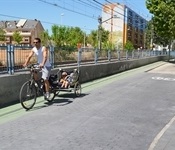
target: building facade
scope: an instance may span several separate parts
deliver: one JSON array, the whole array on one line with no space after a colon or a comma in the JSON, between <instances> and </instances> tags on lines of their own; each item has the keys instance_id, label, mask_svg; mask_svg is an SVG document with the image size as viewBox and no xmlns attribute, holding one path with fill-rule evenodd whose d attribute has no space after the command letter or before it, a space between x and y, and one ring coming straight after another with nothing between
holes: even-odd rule
<instances>
[{"instance_id":1,"label":"building facade","mask_svg":"<svg viewBox=\"0 0 175 150\"><path fill-rule=\"evenodd\" d=\"M0 41L0 44L16 44L16 43L13 39L13 33L16 31L18 31L22 37L22 41L19 43L22 45L28 45L26 46L32 45L32 43L35 37L40 37L40 35L44 30L44 29L40 21L35 19L36 20L21 19L20 20L6 21L0 21L0 28L4 30L5 32L5 41Z\"/></svg>"},{"instance_id":2,"label":"building facade","mask_svg":"<svg viewBox=\"0 0 175 150\"><path fill-rule=\"evenodd\" d=\"M125 5L124 5L117 3L109 3L111 4L107 4L103 5L102 16L102 23L103 21L102 27L110 32L110 41L114 44L116 48L120 49L124 49L124 46L127 41L131 41L136 49L139 48L145 48L145 29L147 24L147 20Z\"/></svg>"}]
</instances>

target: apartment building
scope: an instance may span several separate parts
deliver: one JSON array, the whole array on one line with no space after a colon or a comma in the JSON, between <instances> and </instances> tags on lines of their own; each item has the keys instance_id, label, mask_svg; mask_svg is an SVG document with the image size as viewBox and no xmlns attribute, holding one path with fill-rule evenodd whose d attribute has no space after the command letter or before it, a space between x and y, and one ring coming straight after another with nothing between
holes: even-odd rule
<instances>
[{"instance_id":1,"label":"apartment building","mask_svg":"<svg viewBox=\"0 0 175 150\"><path fill-rule=\"evenodd\" d=\"M116 48L121 49L123 49L124 45L128 40L131 41L136 49L139 48L145 48L145 29L147 24L147 20L145 19L130 8L127 6L122 4L116 3L110 3L103 5L102 16L102 27L110 32L110 41L115 44Z\"/></svg>"},{"instance_id":2,"label":"apartment building","mask_svg":"<svg viewBox=\"0 0 175 150\"><path fill-rule=\"evenodd\" d=\"M5 32L5 41L0 41L0 44L16 44L14 40L13 39L13 33L16 31L18 31L22 37L22 42L21 40L20 44L25 45L32 45L32 43L35 37L39 37L40 35L44 30L44 29L40 21L35 19L36 20L21 19L19 20L7 21L0 21L0 28L4 30Z\"/></svg>"}]
</instances>

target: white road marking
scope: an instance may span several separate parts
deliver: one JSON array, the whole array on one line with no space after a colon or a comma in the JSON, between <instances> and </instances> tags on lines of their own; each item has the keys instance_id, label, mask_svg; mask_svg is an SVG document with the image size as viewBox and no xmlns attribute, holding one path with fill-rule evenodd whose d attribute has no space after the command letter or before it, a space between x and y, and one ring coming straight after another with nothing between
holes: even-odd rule
<instances>
[{"instance_id":1,"label":"white road marking","mask_svg":"<svg viewBox=\"0 0 175 150\"><path fill-rule=\"evenodd\" d=\"M171 78L161 77L152 77L152 79L157 80L172 81L175 81L175 78Z\"/></svg>"},{"instance_id":2,"label":"white road marking","mask_svg":"<svg viewBox=\"0 0 175 150\"><path fill-rule=\"evenodd\" d=\"M154 150L154 149L159 141L160 139L163 135L165 133L175 120L175 115L169 122L169 123L165 125L165 126L157 135L154 139L150 146L148 150Z\"/></svg>"}]
</instances>

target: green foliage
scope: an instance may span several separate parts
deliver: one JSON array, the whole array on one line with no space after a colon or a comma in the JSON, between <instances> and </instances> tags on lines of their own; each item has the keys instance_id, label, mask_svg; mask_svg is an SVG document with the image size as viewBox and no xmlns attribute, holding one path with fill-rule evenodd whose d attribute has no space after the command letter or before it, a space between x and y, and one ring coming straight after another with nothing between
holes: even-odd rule
<instances>
[{"instance_id":1,"label":"green foliage","mask_svg":"<svg viewBox=\"0 0 175 150\"><path fill-rule=\"evenodd\" d=\"M52 33L51 38L54 42L56 46L60 47L64 46L77 47L77 43L83 43L84 35L83 31L78 27L71 27L59 26L56 25L52 26Z\"/></svg>"},{"instance_id":2,"label":"green foliage","mask_svg":"<svg viewBox=\"0 0 175 150\"><path fill-rule=\"evenodd\" d=\"M42 43L44 46L48 46L50 43L50 37L47 29L46 31L44 31L40 34L40 38Z\"/></svg>"},{"instance_id":3,"label":"green foliage","mask_svg":"<svg viewBox=\"0 0 175 150\"><path fill-rule=\"evenodd\" d=\"M62 40L63 42L63 36L65 35L62 35L63 33L64 28L62 27L56 26L58 25L53 25L52 28L52 33L51 37L54 42L56 46L61 46L62 41L61 43Z\"/></svg>"},{"instance_id":4,"label":"green foliage","mask_svg":"<svg viewBox=\"0 0 175 150\"><path fill-rule=\"evenodd\" d=\"M103 28L101 28L101 35L102 35L101 39L102 43L104 43L108 42L109 32L110 31L107 31Z\"/></svg>"},{"instance_id":5,"label":"green foliage","mask_svg":"<svg viewBox=\"0 0 175 150\"><path fill-rule=\"evenodd\" d=\"M115 45L111 42L109 41L105 41L107 42L104 42L102 47L107 50L114 50Z\"/></svg>"},{"instance_id":6,"label":"green foliage","mask_svg":"<svg viewBox=\"0 0 175 150\"><path fill-rule=\"evenodd\" d=\"M67 44L72 46L76 47L78 43L83 43L84 39L84 34L82 30L78 27L73 27L75 28L72 27L68 30L70 31L66 34L68 35L67 40L68 38Z\"/></svg>"},{"instance_id":7,"label":"green foliage","mask_svg":"<svg viewBox=\"0 0 175 150\"><path fill-rule=\"evenodd\" d=\"M20 31L15 31L13 34L13 39L16 43L17 41L17 45L18 43L19 45L22 40L22 37L19 32Z\"/></svg>"},{"instance_id":8,"label":"green foliage","mask_svg":"<svg viewBox=\"0 0 175 150\"><path fill-rule=\"evenodd\" d=\"M146 5L150 12L151 13L152 13L154 17L153 18L154 31L159 35L157 36L164 37L166 39L167 39L171 40L175 38L175 5L175 1L173 0L146 0Z\"/></svg>"},{"instance_id":9,"label":"green foliage","mask_svg":"<svg viewBox=\"0 0 175 150\"><path fill-rule=\"evenodd\" d=\"M0 30L0 41L5 41L5 32L1 27Z\"/></svg>"},{"instance_id":10,"label":"green foliage","mask_svg":"<svg viewBox=\"0 0 175 150\"><path fill-rule=\"evenodd\" d=\"M108 43L109 45L108 39L109 35L109 31L107 31L103 28L99 28L99 30L92 30L89 36L88 37L88 43L89 43L94 47L98 47L98 43L100 42L101 39L102 50L103 49L107 47L109 47L109 46ZM106 46L107 44L108 46Z\"/></svg>"},{"instance_id":11,"label":"green foliage","mask_svg":"<svg viewBox=\"0 0 175 150\"><path fill-rule=\"evenodd\" d=\"M52 27L52 31L51 40L54 42L55 46L60 47L65 47L70 50L71 49L77 48L77 44L80 43L81 43L82 46L84 44L84 40L85 33L78 27L71 27L61 26L53 25ZM107 43L109 35L109 31L105 31L102 27L98 33L98 30L92 30L90 34L89 35L85 37L86 38L85 42L90 44L94 47L97 47L98 45L98 40L100 39L96 39L101 35L101 43L103 47L104 43ZM45 33L42 33L42 37L43 41L47 41L49 36L47 32L43 32ZM69 47L71 48L68 48Z\"/></svg>"},{"instance_id":12,"label":"green foliage","mask_svg":"<svg viewBox=\"0 0 175 150\"><path fill-rule=\"evenodd\" d=\"M132 42L128 40L125 44L124 47L125 50L130 51L134 50L134 47Z\"/></svg>"},{"instance_id":13,"label":"green foliage","mask_svg":"<svg viewBox=\"0 0 175 150\"><path fill-rule=\"evenodd\" d=\"M92 30L89 36L88 37L87 42L88 40L88 44L89 43L94 47L98 47L98 38L97 40L98 31L96 30Z\"/></svg>"}]
</instances>

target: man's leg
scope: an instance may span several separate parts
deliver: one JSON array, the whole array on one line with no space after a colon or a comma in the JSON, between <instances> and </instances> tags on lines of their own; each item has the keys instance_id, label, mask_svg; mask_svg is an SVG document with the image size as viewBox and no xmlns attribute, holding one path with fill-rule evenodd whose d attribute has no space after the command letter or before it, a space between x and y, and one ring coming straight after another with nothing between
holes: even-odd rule
<instances>
[{"instance_id":1,"label":"man's leg","mask_svg":"<svg viewBox=\"0 0 175 150\"><path fill-rule=\"evenodd\" d=\"M42 70L42 78L44 79L45 89L45 93L46 91L45 96L46 97L44 98L49 99L50 95L49 91L50 85L48 80L49 80L50 73L51 69L51 67L44 67Z\"/></svg>"},{"instance_id":2,"label":"man's leg","mask_svg":"<svg viewBox=\"0 0 175 150\"><path fill-rule=\"evenodd\" d=\"M48 80L44 80L45 84L45 91L48 92L49 92L49 89L50 85Z\"/></svg>"}]
</instances>

